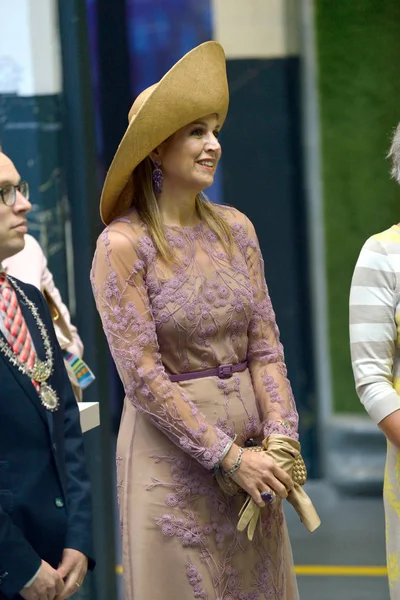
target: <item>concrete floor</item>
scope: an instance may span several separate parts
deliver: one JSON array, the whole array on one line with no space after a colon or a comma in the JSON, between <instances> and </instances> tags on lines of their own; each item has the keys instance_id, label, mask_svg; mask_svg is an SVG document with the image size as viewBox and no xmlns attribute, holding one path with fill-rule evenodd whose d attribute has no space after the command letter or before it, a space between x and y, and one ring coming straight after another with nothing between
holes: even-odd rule
<instances>
[{"instance_id":1,"label":"concrete floor","mask_svg":"<svg viewBox=\"0 0 400 600\"><path fill-rule=\"evenodd\" d=\"M288 504L286 511L295 564L297 566L305 565L314 566L385 567L384 521L382 498L354 497L342 496L323 482L310 482L306 487L321 517L322 525L315 533L309 534L301 523L292 508ZM386 576L309 576L299 575L298 580L301 600L388 600L389 596Z\"/></svg>"},{"instance_id":2,"label":"concrete floor","mask_svg":"<svg viewBox=\"0 0 400 600\"><path fill-rule=\"evenodd\" d=\"M321 518L322 525L315 533L309 534L299 520L297 515L288 503L286 507L286 514L296 568L307 566L311 569L316 566L363 567L383 567L385 563L384 530L384 516L381 498L355 497L342 496L323 482L311 482L305 487L312 498ZM362 576L298 575L298 581L301 600L388 600L389 596L386 577L381 575ZM120 595L119 600L123 600L122 583L119 577L118 585ZM121 553L118 547L118 558Z\"/></svg>"}]
</instances>

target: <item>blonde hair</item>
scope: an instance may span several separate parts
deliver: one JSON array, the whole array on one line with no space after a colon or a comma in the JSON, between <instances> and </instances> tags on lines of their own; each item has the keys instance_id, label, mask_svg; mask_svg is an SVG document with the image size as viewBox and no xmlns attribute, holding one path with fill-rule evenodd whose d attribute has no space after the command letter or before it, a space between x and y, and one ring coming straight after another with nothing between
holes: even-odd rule
<instances>
[{"instance_id":1,"label":"blonde hair","mask_svg":"<svg viewBox=\"0 0 400 600\"><path fill-rule=\"evenodd\" d=\"M396 128L392 141L388 156L391 160L392 163L391 172L392 177L400 184L400 123Z\"/></svg>"},{"instance_id":2,"label":"blonde hair","mask_svg":"<svg viewBox=\"0 0 400 600\"><path fill-rule=\"evenodd\" d=\"M152 179L153 163L148 156L137 166L133 173L134 185L134 193L131 206L135 208L143 222L147 225L150 234L158 252L164 259L170 262L176 262L176 257L166 238L158 203L153 188ZM231 256L232 252L233 238L231 230L227 222L217 211L213 205L205 196L198 194L196 197L196 211L201 220L206 223L219 239L226 252Z\"/></svg>"}]
</instances>

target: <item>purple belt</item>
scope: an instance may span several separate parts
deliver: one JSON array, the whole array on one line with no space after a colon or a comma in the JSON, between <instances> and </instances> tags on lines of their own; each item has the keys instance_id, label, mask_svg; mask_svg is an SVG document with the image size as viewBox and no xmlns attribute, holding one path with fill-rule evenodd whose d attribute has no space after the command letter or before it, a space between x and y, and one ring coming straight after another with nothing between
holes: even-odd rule
<instances>
[{"instance_id":1,"label":"purple belt","mask_svg":"<svg viewBox=\"0 0 400 600\"><path fill-rule=\"evenodd\" d=\"M239 372L246 370L248 365L247 361L233 365L234 364L227 364L221 365L216 368L200 371L188 373L178 374L173 374L169 375L171 382L179 382L208 377L215 376L221 379L227 379L231 377L234 373Z\"/></svg>"}]
</instances>

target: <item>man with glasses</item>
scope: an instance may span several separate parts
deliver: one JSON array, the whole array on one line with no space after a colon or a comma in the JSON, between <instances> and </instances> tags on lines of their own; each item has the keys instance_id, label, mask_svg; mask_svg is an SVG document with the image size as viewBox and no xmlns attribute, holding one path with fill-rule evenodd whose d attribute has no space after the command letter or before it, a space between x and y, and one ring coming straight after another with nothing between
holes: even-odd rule
<instances>
[{"instance_id":1,"label":"man with glasses","mask_svg":"<svg viewBox=\"0 0 400 600\"><path fill-rule=\"evenodd\" d=\"M57 342L46 302L38 289L8 276L0 267L0 586L0 599L23 598L27 600L64 600L78 591L89 567L93 567L90 488L86 473L79 413L64 365L60 348ZM27 225L26 216L31 207L28 184L22 182L12 162L0 151L0 263L23 249Z\"/></svg>"}]
</instances>

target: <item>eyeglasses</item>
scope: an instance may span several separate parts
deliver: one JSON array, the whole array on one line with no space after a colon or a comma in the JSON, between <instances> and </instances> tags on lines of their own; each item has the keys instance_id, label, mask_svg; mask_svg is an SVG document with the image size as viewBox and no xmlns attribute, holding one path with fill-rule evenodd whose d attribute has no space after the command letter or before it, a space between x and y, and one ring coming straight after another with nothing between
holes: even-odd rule
<instances>
[{"instance_id":1,"label":"eyeglasses","mask_svg":"<svg viewBox=\"0 0 400 600\"><path fill-rule=\"evenodd\" d=\"M17 195L17 190L23 195L26 200L29 200L29 184L23 180L19 185L15 186L11 184L4 187L0 189L0 198L4 204L11 207L15 204Z\"/></svg>"}]
</instances>

